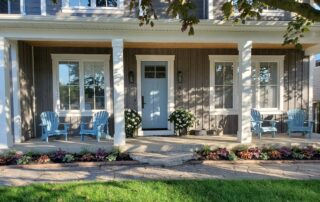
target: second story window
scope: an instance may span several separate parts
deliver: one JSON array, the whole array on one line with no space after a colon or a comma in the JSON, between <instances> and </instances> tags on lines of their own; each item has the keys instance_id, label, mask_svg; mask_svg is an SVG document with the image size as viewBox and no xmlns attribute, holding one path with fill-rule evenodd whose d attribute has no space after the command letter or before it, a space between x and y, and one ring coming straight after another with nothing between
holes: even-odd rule
<instances>
[{"instance_id":1,"label":"second story window","mask_svg":"<svg viewBox=\"0 0 320 202\"><path fill-rule=\"evenodd\" d=\"M118 0L65 0L65 6L75 8L94 8L99 7L97 8L106 7L117 7L118 5Z\"/></svg>"}]
</instances>

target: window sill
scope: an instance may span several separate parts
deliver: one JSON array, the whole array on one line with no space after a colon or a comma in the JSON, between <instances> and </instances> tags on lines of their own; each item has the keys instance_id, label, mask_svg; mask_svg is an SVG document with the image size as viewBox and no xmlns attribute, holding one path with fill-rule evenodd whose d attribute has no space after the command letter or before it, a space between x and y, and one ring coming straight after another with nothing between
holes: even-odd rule
<instances>
[{"instance_id":1,"label":"window sill","mask_svg":"<svg viewBox=\"0 0 320 202\"><path fill-rule=\"evenodd\" d=\"M75 13L86 14L120 14L124 14L124 10L123 8L115 7L107 7L103 8L62 8L62 13L67 13L71 14Z\"/></svg>"},{"instance_id":2,"label":"window sill","mask_svg":"<svg viewBox=\"0 0 320 202\"><path fill-rule=\"evenodd\" d=\"M256 109L263 115L281 115L285 113L286 112L278 109Z\"/></svg>"},{"instance_id":3,"label":"window sill","mask_svg":"<svg viewBox=\"0 0 320 202\"><path fill-rule=\"evenodd\" d=\"M234 109L214 109L210 111L210 115L237 115L238 113L238 111Z\"/></svg>"},{"instance_id":4,"label":"window sill","mask_svg":"<svg viewBox=\"0 0 320 202\"><path fill-rule=\"evenodd\" d=\"M74 117L89 116L93 116L94 113L101 111L107 111L105 110L99 110L85 111L81 111L83 112L78 111L74 110L76 111L58 111L57 114L61 117Z\"/></svg>"}]
</instances>

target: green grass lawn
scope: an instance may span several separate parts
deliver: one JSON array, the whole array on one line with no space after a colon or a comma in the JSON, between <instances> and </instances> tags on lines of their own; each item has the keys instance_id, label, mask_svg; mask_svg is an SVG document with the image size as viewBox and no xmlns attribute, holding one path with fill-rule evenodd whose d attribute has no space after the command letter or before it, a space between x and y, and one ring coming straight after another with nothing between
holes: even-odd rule
<instances>
[{"instance_id":1,"label":"green grass lawn","mask_svg":"<svg viewBox=\"0 0 320 202\"><path fill-rule=\"evenodd\" d=\"M110 182L67 183L63 184L37 184L29 186L19 187L0 187L0 201L10 202L15 201L74 201L141 201L145 202L150 201L184 201L219 201L274 201L278 202L283 201L310 201L314 202L320 200L320 181L314 180L307 181L285 180L238 180L234 181L212 180L181 180L179 181L132 181Z\"/></svg>"}]
</instances>

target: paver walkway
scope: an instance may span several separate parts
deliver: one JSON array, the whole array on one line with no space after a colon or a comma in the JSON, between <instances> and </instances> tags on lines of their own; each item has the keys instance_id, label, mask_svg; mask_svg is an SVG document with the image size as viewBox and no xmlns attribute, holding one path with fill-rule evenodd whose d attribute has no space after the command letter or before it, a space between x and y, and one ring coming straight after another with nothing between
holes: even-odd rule
<instances>
[{"instance_id":1,"label":"paver walkway","mask_svg":"<svg viewBox=\"0 0 320 202\"><path fill-rule=\"evenodd\" d=\"M187 163L179 166L167 167L161 167L145 165L114 165L94 166L58 167L50 165L40 166L28 166L24 168L12 167L0 167L0 185L13 185L17 186L22 185L26 185L32 183L58 183L70 181L95 180L102 181L141 179L277 179L281 178L292 179L320 179L320 163L306 163L302 162L298 163L248 163L220 162L212 161L199 164L195 164Z\"/></svg>"}]
</instances>

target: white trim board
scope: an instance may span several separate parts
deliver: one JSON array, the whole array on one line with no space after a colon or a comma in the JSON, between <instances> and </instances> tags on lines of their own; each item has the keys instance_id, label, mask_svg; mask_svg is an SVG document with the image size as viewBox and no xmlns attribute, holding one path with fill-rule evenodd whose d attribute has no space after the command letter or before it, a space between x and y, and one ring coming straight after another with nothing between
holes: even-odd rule
<instances>
[{"instance_id":1,"label":"white trim board","mask_svg":"<svg viewBox=\"0 0 320 202\"><path fill-rule=\"evenodd\" d=\"M233 98L233 109L215 109L214 104L214 88L213 90L214 84L214 66L215 62L233 62L236 67L234 71L234 84L236 85L239 79L238 71L239 67L238 61L239 55L209 55L210 65L210 115L237 115L239 108L237 100L238 94L237 88L234 87ZM259 108L258 104L258 100L255 100L254 106L259 110L260 110L261 114L283 114L283 110L284 88L284 72L283 74L284 68L284 62L285 56L281 55L252 55L252 63L254 68L257 68L257 63L262 62L276 62L278 65L278 71L279 89L278 98L277 102L278 108ZM255 97L259 96L257 91Z\"/></svg>"},{"instance_id":2,"label":"white trim board","mask_svg":"<svg viewBox=\"0 0 320 202\"><path fill-rule=\"evenodd\" d=\"M105 109L103 110L110 111L111 109L111 98L112 100L110 89L110 55L106 54L51 54L52 60L53 85L53 105L54 111L58 113L61 116L92 116L94 112L100 111L102 110L84 110L84 90L80 87L84 85L83 84L83 73L82 75L83 67L83 62L92 61L99 61L104 62L105 66L104 71L105 69L105 76L104 74L105 80ZM79 69L80 101L80 110L59 110L59 103L60 103L58 86L59 86L58 76L58 72L57 70L59 61L77 61L80 63Z\"/></svg>"},{"instance_id":3,"label":"white trim board","mask_svg":"<svg viewBox=\"0 0 320 202\"><path fill-rule=\"evenodd\" d=\"M173 112L175 108L174 103L174 65L175 55L136 55L137 63L137 77L136 75L137 81L137 102L138 112L141 116L142 114L141 91L141 63L144 61L163 61L168 62L168 116ZM174 126L168 120L168 130L161 130L153 131L147 130L149 131L143 131L140 127L138 131L138 136L157 135L173 135L174 133Z\"/></svg>"}]
</instances>

